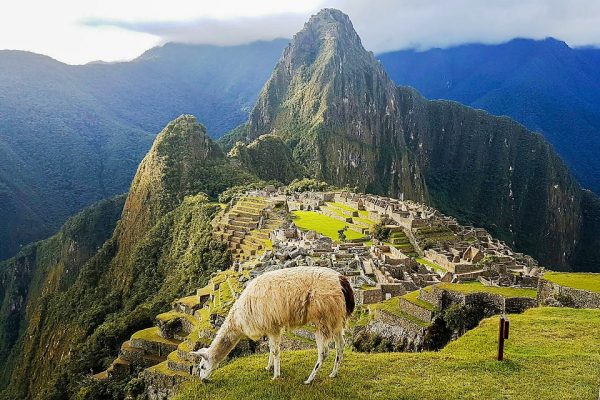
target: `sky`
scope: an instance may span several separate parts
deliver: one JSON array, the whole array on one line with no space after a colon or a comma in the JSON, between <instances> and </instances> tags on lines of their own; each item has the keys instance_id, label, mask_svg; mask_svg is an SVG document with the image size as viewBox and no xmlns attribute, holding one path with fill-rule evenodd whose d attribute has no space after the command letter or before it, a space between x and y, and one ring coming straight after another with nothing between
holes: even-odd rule
<instances>
[{"instance_id":1,"label":"sky","mask_svg":"<svg viewBox=\"0 0 600 400\"><path fill-rule=\"evenodd\" d=\"M147 49L171 41L223 45L231 45L284 37L291 38L311 15L325 7L338 8L349 15L366 48L375 52L412 48L424 50L434 47L446 47L466 43L501 43L516 37L540 39L554 37L563 40L571 46L600 46L600 0L428 0L220 0L216 1L196 0L26 0L12 1L4 0L0 10L0 49L26 50L48 55L66 63L79 64L97 60L110 61L127 60L137 57Z\"/></svg>"}]
</instances>

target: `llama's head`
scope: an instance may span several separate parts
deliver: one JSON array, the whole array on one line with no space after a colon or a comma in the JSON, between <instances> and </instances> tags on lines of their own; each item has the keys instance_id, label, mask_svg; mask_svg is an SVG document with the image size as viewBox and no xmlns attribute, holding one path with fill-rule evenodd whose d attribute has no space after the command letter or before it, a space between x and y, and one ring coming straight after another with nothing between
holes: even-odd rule
<instances>
[{"instance_id":1,"label":"llama's head","mask_svg":"<svg viewBox=\"0 0 600 400\"><path fill-rule=\"evenodd\" d=\"M210 355L209 348L202 348L192 353L201 357L201 361L197 369L197 373L199 377L203 380L207 380L215 369L218 367L218 363Z\"/></svg>"}]
</instances>

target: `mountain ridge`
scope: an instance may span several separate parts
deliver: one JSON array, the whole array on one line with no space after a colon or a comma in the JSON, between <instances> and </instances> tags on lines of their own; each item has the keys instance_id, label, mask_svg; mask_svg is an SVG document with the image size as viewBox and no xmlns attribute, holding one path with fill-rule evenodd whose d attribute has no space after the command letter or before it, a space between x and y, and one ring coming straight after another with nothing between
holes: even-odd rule
<instances>
[{"instance_id":1,"label":"mountain ridge","mask_svg":"<svg viewBox=\"0 0 600 400\"><path fill-rule=\"evenodd\" d=\"M530 129L541 132L563 158L583 186L599 194L600 168L594 155L600 151L600 141L597 134L600 130L600 114L597 110L600 103L600 75L597 71L600 64L600 49L571 48L564 42L551 37L544 40L516 39L497 45L469 44L443 49L436 49L420 52L409 50L385 53L377 55L396 83L417 88L428 98L441 98L453 100L500 115L507 115L522 123Z\"/></svg>"},{"instance_id":2,"label":"mountain ridge","mask_svg":"<svg viewBox=\"0 0 600 400\"><path fill-rule=\"evenodd\" d=\"M137 61L106 64L68 65L44 55L19 51L0 51L0 193L0 260L16 253L21 246L52 235L68 217L95 202L127 191L139 163L150 147L156 133L167 123L183 113L193 113L201 118L213 136L228 131L246 119L250 107L285 45L285 39L233 47L167 45L151 50L152 56Z\"/></svg>"},{"instance_id":3,"label":"mountain ridge","mask_svg":"<svg viewBox=\"0 0 600 400\"><path fill-rule=\"evenodd\" d=\"M249 142L263 134L273 134L281 137L290 147L295 158L311 175L338 186L350 185L373 193L428 202L443 212L459 217L462 221L485 227L520 250L538 257L542 263L559 268L581 268L573 264L581 236L598 234L600 227L594 224L583 231L582 192L563 162L539 134L533 134L517 122L447 101L428 101L415 90L396 86L373 56L363 48L359 40L353 40L353 29L348 17L340 11L327 9L313 16L288 47L263 89L247 123L221 139L224 145L229 148L238 140ZM331 31L343 36L332 38ZM338 41L350 46L335 46ZM595 254L593 249L586 249L587 254Z\"/></svg>"}]
</instances>

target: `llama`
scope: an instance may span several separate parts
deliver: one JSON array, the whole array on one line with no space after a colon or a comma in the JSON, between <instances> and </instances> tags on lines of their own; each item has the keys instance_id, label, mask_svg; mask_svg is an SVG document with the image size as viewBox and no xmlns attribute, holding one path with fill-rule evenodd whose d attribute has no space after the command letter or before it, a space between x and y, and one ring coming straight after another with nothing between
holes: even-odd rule
<instances>
[{"instance_id":1,"label":"llama","mask_svg":"<svg viewBox=\"0 0 600 400\"><path fill-rule=\"evenodd\" d=\"M273 369L273 379L280 377L280 348L282 332L286 329L296 328L312 322L316 327L315 337L318 353L317 361L305 384L311 384L328 353L328 345L333 339L336 349L336 355L333 370L329 376L333 379L337 374L342 361L344 345L343 333L347 320L352 313L355 305L352 288L346 277L329 268L319 267L297 267L267 272L251 281L232 307L210 346L193 352L202 358L196 371L202 380L208 379L211 374L232 350L243 336L256 340L267 335L270 351L266 370Z\"/></svg>"}]
</instances>

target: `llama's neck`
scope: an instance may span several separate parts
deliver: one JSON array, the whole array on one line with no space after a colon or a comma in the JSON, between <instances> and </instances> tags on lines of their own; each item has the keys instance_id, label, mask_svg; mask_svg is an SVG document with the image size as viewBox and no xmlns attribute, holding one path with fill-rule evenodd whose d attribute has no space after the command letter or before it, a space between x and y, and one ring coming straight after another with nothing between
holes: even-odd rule
<instances>
[{"instance_id":1,"label":"llama's neck","mask_svg":"<svg viewBox=\"0 0 600 400\"><path fill-rule=\"evenodd\" d=\"M219 363L230 353L240 340L242 335L231 315L228 315L223 324L220 328L215 338L212 342L209 348L209 352L215 362Z\"/></svg>"}]
</instances>

